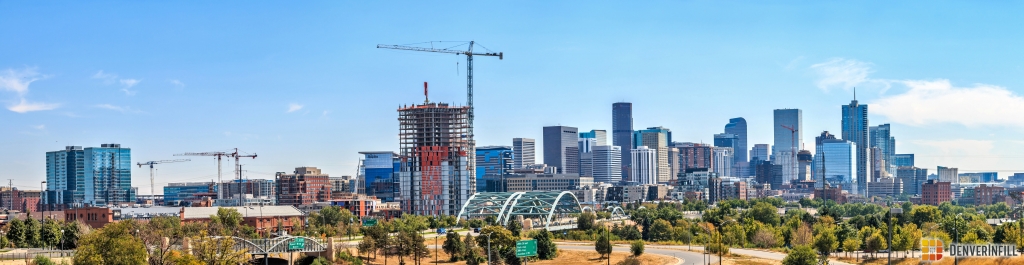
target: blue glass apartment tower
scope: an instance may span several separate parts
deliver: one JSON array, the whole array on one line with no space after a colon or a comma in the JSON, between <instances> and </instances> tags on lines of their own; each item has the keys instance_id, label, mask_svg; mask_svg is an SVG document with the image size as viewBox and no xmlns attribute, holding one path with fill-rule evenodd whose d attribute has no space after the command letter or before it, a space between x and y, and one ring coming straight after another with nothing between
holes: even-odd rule
<instances>
[{"instance_id":1,"label":"blue glass apartment tower","mask_svg":"<svg viewBox=\"0 0 1024 265\"><path fill-rule=\"evenodd\" d=\"M741 162L748 162L747 157L747 125L745 119L741 117L729 119L729 123L725 125L724 133L736 135L736 143L734 155L734 161L738 163Z\"/></svg>"},{"instance_id":2,"label":"blue glass apartment tower","mask_svg":"<svg viewBox=\"0 0 1024 265\"><path fill-rule=\"evenodd\" d=\"M857 193L862 195L866 195L868 182L872 181L869 176L870 162L868 151L870 146L869 141L868 110L868 106L864 105L858 104L857 100L852 100L850 104L842 106L842 139L852 142L856 144L856 180L859 185Z\"/></svg>"},{"instance_id":3,"label":"blue glass apartment tower","mask_svg":"<svg viewBox=\"0 0 1024 265\"><path fill-rule=\"evenodd\" d=\"M69 146L60 151L46 152L47 170L47 189L44 203L49 210L70 209L84 205L97 206L113 206L135 202L136 196L131 186L131 155L130 148L123 148L118 144L102 144L101 147L93 147Z\"/></svg>"},{"instance_id":4,"label":"blue glass apartment tower","mask_svg":"<svg viewBox=\"0 0 1024 265\"><path fill-rule=\"evenodd\" d=\"M361 160L360 171L361 176L357 179L362 180L361 187L357 187L357 193L375 196L383 202L394 202L400 191L399 183L396 175L400 170L401 163L396 153L389 151L376 151L374 152L358 152L363 156Z\"/></svg>"},{"instance_id":5,"label":"blue glass apartment tower","mask_svg":"<svg viewBox=\"0 0 1024 265\"><path fill-rule=\"evenodd\" d=\"M621 149L621 176L625 179L629 179L629 175L631 163L631 150L635 148L632 137L633 133L632 104L628 102L619 102L613 104L612 139L612 146L619 146Z\"/></svg>"},{"instance_id":6,"label":"blue glass apartment tower","mask_svg":"<svg viewBox=\"0 0 1024 265\"><path fill-rule=\"evenodd\" d=\"M512 174L513 166L513 152L512 147L506 146L485 146L476 148L476 183L478 192L487 190L487 183L484 177L489 175L496 176L506 176Z\"/></svg>"}]
</instances>

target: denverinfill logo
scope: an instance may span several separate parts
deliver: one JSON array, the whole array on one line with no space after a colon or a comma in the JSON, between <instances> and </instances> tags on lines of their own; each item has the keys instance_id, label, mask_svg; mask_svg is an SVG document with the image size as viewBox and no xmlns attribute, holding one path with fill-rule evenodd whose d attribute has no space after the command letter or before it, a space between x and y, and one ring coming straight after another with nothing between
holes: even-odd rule
<instances>
[{"instance_id":1,"label":"denverinfill logo","mask_svg":"<svg viewBox=\"0 0 1024 265\"><path fill-rule=\"evenodd\" d=\"M931 238L926 238L921 241L922 256L922 261L940 261L943 257L943 247L944 243L942 240Z\"/></svg>"}]
</instances>

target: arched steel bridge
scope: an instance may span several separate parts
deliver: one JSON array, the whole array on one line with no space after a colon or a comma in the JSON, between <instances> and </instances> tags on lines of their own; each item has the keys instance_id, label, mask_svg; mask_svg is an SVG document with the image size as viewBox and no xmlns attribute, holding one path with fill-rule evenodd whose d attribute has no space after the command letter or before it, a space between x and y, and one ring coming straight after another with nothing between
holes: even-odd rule
<instances>
[{"instance_id":1,"label":"arched steel bridge","mask_svg":"<svg viewBox=\"0 0 1024 265\"><path fill-rule=\"evenodd\" d=\"M247 239L236 237L231 237L234 241L234 250L245 250L250 254L261 254L295 252L322 252L327 250L327 244L322 240L308 237L294 236L284 236L268 239ZM300 237L305 241L303 249L295 250L289 250L288 245ZM226 238L224 237L212 237L215 238Z\"/></svg>"},{"instance_id":2,"label":"arched steel bridge","mask_svg":"<svg viewBox=\"0 0 1024 265\"><path fill-rule=\"evenodd\" d=\"M462 207L457 218L471 218L485 216L495 216L499 224L506 225L514 218L520 216L524 218L535 220L541 222L534 225L534 228L543 228L549 230L560 230L565 228L557 226L576 226L568 221L563 219L570 214L578 214L583 213L584 209L577 197L569 191L522 191L518 192L478 192L469 197L468 201Z\"/></svg>"},{"instance_id":3,"label":"arched steel bridge","mask_svg":"<svg viewBox=\"0 0 1024 265\"><path fill-rule=\"evenodd\" d=\"M514 218L519 216L539 222L533 225L534 229L544 229L552 231L576 228L575 218L570 218L569 214L578 214L591 209L582 207L575 195L571 192L565 191L537 191L535 192L482 192L474 194L464 204L457 217L467 219L485 216L494 216L499 224L506 225Z\"/></svg>"}]
</instances>

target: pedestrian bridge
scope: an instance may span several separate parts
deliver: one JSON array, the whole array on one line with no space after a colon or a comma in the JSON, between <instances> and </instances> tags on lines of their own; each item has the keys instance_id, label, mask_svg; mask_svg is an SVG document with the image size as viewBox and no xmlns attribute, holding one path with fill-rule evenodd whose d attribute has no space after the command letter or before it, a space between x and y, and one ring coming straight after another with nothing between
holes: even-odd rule
<instances>
[{"instance_id":1,"label":"pedestrian bridge","mask_svg":"<svg viewBox=\"0 0 1024 265\"><path fill-rule=\"evenodd\" d=\"M272 253L307 252L323 252L328 249L327 244L324 240L314 238L297 236L284 236L268 239L247 239L236 237L231 237L234 241L234 250L245 250L252 255L264 255ZM298 246L297 241L303 241L301 248L289 248L289 245L293 245ZM224 238L222 237L213 237L216 238Z\"/></svg>"},{"instance_id":2,"label":"pedestrian bridge","mask_svg":"<svg viewBox=\"0 0 1024 265\"><path fill-rule=\"evenodd\" d=\"M495 217L496 222L501 225L506 225L514 218L524 217L524 222L532 225L524 225L524 228L535 229L542 229L553 231L575 229L578 215L586 211L595 211L591 208L582 206L577 198L572 192L564 191L533 191L531 192L481 192L472 195L462 207L457 217L467 219L478 218ZM627 218L621 208L615 206L612 210L612 219L622 219Z\"/></svg>"}]
</instances>

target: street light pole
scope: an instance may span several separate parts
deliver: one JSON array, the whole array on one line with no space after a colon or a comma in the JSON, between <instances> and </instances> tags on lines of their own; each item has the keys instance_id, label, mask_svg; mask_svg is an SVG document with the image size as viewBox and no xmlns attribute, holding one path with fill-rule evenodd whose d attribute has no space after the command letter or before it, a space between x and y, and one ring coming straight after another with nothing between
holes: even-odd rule
<instances>
[{"instance_id":1,"label":"street light pole","mask_svg":"<svg viewBox=\"0 0 1024 265\"><path fill-rule=\"evenodd\" d=\"M888 264L891 265L892 247L892 237L893 229L892 220L896 214L902 214L902 208L895 207L891 207L891 204L890 206L890 211L889 222L888 231L889 229L888 243L887 248L888 246Z\"/></svg>"},{"instance_id":2,"label":"street light pole","mask_svg":"<svg viewBox=\"0 0 1024 265\"><path fill-rule=\"evenodd\" d=\"M490 233L484 235L487 236L487 243L488 241L487 249L487 253L488 255L487 260L487 264L490 265L491 263L491 255L490 238Z\"/></svg>"},{"instance_id":3,"label":"street light pole","mask_svg":"<svg viewBox=\"0 0 1024 265\"><path fill-rule=\"evenodd\" d=\"M953 225L955 235L954 244L958 243L959 241L959 232L957 226L962 216L962 213L958 213L955 218L954 221L954 227ZM954 265L958 265L958 256L960 255L954 255Z\"/></svg>"}]
</instances>

